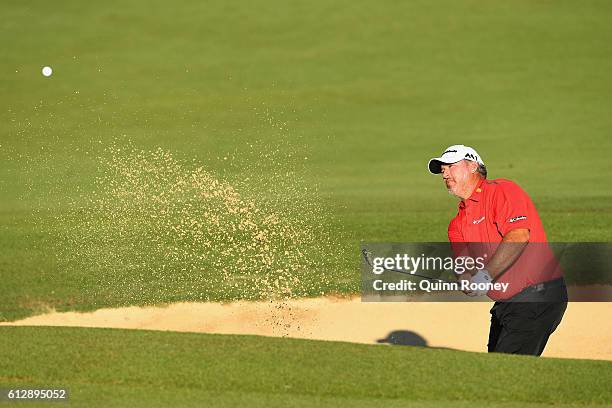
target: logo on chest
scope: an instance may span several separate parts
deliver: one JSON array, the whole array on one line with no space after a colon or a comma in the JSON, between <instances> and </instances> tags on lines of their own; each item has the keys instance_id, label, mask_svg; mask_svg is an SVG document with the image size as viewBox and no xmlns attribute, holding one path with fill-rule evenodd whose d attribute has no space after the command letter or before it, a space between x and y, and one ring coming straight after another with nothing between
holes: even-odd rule
<instances>
[{"instance_id":1,"label":"logo on chest","mask_svg":"<svg viewBox=\"0 0 612 408\"><path fill-rule=\"evenodd\" d=\"M484 222L485 216L480 217L482 218L476 219L472 221L474 225L480 224L483 220Z\"/></svg>"}]
</instances>

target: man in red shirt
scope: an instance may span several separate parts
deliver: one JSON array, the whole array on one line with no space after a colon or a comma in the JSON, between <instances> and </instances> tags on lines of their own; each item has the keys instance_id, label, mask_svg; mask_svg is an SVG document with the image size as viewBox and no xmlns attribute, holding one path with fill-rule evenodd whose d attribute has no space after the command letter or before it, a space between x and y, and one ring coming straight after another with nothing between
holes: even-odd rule
<instances>
[{"instance_id":1,"label":"man in red shirt","mask_svg":"<svg viewBox=\"0 0 612 408\"><path fill-rule=\"evenodd\" d=\"M447 148L441 156L430 160L428 166L431 174L441 174L448 192L460 199L458 213L449 223L448 236L456 256L484 257L487 261L484 269L467 272L459 276L459 280L468 280L472 283L506 283L507 290L481 290L469 292L470 296L487 295L496 301L492 309L488 351L520 354L541 355L549 337L559 324L567 306L567 294L560 267L548 245L544 228L533 203L527 194L514 182L505 179L487 180L487 170L481 157L474 149L463 145L455 145Z\"/></svg>"}]
</instances>

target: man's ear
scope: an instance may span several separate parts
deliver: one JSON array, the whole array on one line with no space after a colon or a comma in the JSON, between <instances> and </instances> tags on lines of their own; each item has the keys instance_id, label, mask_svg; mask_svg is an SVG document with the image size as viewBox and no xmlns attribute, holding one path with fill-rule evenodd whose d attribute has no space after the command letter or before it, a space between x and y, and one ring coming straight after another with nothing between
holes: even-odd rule
<instances>
[{"instance_id":1,"label":"man's ear","mask_svg":"<svg viewBox=\"0 0 612 408\"><path fill-rule=\"evenodd\" d=\"M472 173L476 173L476 172L478 168L478 164L476 162L472 161L468 161L469 166L471 174Z\"/></svg>"}]
</instances>

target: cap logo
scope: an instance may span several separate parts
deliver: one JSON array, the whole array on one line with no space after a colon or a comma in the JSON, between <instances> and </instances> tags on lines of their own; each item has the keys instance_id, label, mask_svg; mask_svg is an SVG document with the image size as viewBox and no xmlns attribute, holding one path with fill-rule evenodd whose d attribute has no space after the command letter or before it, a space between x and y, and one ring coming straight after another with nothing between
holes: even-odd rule
<instances>
[{"instance_id":1,"label":"cap logo","mask_svg":"<svg viewBox=\"0 0 612 408\"><path fill-rule=\"evenodd\" d=\"M467 153L465 156L465 158L471 158L473 160L477 160L477 157L474 155L470 153Z\"/></svg>"},{"instance_id":2,"label":"cap logo","mask_svg":"<svg viewBox=\"0 0 612 408\"><path fill-rule=\"evenodd\" d=\"M457 150L446 150L443 154L443 155L447 153L457 153Z\"/></svg>"}]
</instances>

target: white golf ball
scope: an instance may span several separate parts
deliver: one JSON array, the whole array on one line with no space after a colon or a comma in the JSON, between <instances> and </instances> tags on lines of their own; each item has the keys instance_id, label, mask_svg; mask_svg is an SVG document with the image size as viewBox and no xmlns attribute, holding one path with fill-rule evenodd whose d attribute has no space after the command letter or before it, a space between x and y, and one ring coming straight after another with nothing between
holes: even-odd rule
<instances>
[{"instance_id":1,"label":"white golf ball","mask_svg":"<svg viewBox=\"0 0 612 408\"><path fill-rule=\"evenodd\" d=\"M46 77L47 77L51 76L53 71L51 67L47 66L46 66L42 68L42 75Z\"/></svg>"}]
</instances>

